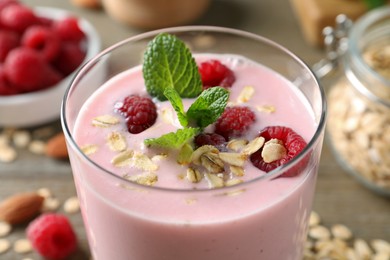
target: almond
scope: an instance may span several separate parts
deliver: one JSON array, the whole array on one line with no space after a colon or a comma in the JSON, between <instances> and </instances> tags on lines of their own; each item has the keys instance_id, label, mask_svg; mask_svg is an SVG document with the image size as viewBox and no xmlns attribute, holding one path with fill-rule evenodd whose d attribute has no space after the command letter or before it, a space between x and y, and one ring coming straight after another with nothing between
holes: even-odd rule
<instances>
[{"instance_id":1,"label":"almond","mask_svg":"<svg viewBox=\"0 0 390 260\"><path fill-rule=\"evenodd\" d=\"M101 3L100 0L71 0L71 3L78 7L85 8L97 9L101 7Z\"/></svg>"},{"instance_id":2,"label":"almond","mask_svg":"<svg viewBox=\"0 0 390 260\"><path fill-rule=\"evenodd\" d=\"M0 203L0 220L4 221L10 224L18 224L23 223L31 219L40 212L44 199L43 197L34 192L28 192L24 193L20 193L7 198Z\"/></svg>"},{"instance_id":3,"label":"almond","mask_svg":"<svg viewBox=\"0 0 390 260\"><path fill-rule=\"evenodd\" d=\"M61 132L49 139L49 140L46 146L45 154L49 157L51 157L57 159L67 159L68 157L68 153L64 134Z\"/></svg>"}]
</instances>

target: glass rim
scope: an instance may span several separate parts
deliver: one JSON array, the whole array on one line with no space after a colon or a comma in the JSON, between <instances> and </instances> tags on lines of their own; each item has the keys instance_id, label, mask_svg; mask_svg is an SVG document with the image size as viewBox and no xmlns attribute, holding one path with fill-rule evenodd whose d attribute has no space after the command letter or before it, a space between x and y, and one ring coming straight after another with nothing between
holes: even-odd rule
<instances>
[{"instance_id":1,"label":"glass rim","mask_svg":"<svg viewBox=\"0 0 390 260\"><path fill-rule=\"evenodd\" d=\"M165 28L151 31L135 35L118 42L105 49L87 62L77 71L66 90L61 105L61 122L64 134L70 146L85 160L101 171L120 181L148 190L156 190L170 192L193 192L197 193L202 192L222 191L234 188L238 188L258 182L276 178L284 172L293 167L309 153L315 145L320 137L325 127L326 115L326 107L327 107L324 89L322 88L318 79L312 70L303 60L286 48L279 44L265 37L249 32L237 29L215 26L196 26L182 26ZM301 65L310 75L320 93L321 101L321 115L315 132L301 153L288 162L263 175L233 186L227 187L226 186L215 189L205 188L193 190L153 186L149 186L136 183L122 177L106 169L85 155L75 141L69 128L66 116L67 104L70 93L80 77L86 71L103 57L108 54L113 50L129 43L134 42L157 35L160 33L171 33L190 32L188 31L197 32L205 31L210 32L225 33L259 41L284 53Z\"/></svg>"}]
</instances>

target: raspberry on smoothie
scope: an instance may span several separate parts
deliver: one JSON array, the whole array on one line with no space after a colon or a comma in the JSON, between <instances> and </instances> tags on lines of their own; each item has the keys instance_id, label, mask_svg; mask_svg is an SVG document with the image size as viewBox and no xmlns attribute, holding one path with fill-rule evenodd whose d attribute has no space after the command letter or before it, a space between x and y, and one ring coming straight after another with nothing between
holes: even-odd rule
<instances>
[{"instance_id":1,"label":"raspberry on smoothie","mask_svg":"<svg viewBox=\"0 0 390 260\"><path fill-rule=\"evenodd\" d=\"M220 116L215 124L215 132L223 136L228 140L239 137L244 135L247 129L253 124L256 119L254 112L250 108L243 106L235 106L231 107L227 107L221 116Z\"/></svg>"},{"instance_id":2,"label":"raspberry on smoothie","mask_svg":"<svg viewBox=\"0 0 390 260\"><path fill-rule=\"evenodd\" d=\"M199 66L199 73L200 71L203 87L205 89L212 87L219 86L227 88L231 87L235 80L234 72L227 67L219 61L213 59L201 63Z\"/></svg>"},{"instance_id":3,"label":"raspberry on smoothie","mask_svg":"<svg viewBox=\"0 0 390 260\"><path fill-rule=\"evenodd\" d=\"M120 112L126 119L126 124L129 132L133 134L139 133L145 130L154 124L157 117L157 113L155 104L153 102L150 98L134 95L130 95L124 99L123 103L117 104L117 108Z\"/></svg>"}]
</instances>

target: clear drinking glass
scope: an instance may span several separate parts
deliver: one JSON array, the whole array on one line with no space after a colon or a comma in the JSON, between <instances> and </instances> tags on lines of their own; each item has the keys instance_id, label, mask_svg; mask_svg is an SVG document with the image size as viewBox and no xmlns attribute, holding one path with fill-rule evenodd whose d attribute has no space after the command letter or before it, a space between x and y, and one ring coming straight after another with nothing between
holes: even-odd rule
<instances>
[{"instance_id":1,"label":"clear drinking glass","mask_svg":"<svg viewBox=\"0 0 390 260\"><path fill-rule=\"evenodd\" d=\"M257 259L276 260L301 259L314 192L324 132L326 104L323 91L310 69L296 56L284 48L269 40L253 34L233 29L203 26L186 26L149 32L127 39L107 49L90 61L79 71L65 95L62 108L62 122L67 142L75 182L92 255L94 260L120 259L149 260L252 260ZM74 140L75 122L82 106L89 96L105 82L119 73L141 64L142 55L148 42L161 32L166 32L175 35L187 43L193 53L225 53L241 55L261 64L281 75L303 94L307 107L312 115L316 129L303 152L290 162L256 179L233 186L214 189L186 190L144 186L126 180L105 169L85 155ZM292 168L300 169L299 181L294 181L289 188L277 190L271 197L270 192L278 177ZM284 178L287 183L292 179Z\"/></svg>"}]
</instances>

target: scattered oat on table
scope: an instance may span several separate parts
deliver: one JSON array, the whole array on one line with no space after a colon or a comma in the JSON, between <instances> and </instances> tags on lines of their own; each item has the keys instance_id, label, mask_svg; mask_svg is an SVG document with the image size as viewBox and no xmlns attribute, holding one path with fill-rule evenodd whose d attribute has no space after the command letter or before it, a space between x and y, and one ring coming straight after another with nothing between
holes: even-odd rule
<instances>
[{"instance_id":1,"label":"scattered oat on table","mask_svg":"<svg viewBox=\"0 0 390 260\"><path fill-rule=\"evenodd\" d=\"M321 221L320 217L318 213L314 211L312 211L309 218L309 226L312 227L318 225L319 225L319 224Z\"/></svg>"},{"instance_id":2,"label":"scattered oat on table","mask_svg":"<svg viewBox=\"0 0 390 260\"><path fill-rule=\"evenodd\" d=\"M47 198L48 198L52 197L52 193L50 189L48 188L41 188L37 190L38 195L39 195L46 199Z\"/></svg>"},{"instance_id":3,"label":"scattered oat on table","mask_svg":"<svg viewBox=\"0 0 390 260\"><path fill-rule=\"evenodd\" d=\"M16 253L24 254L27 253L32 252L32 246L29 240L25 238L21 238L23 239L19 239L14 242L13 248Z\"/></svg>"},{"instance_id":4,"label":"scattered oat on table","mask_svg":"<svg viewBox=\"0 0 390 260\"><path fill-rule=\"evenodd\" d=\"M16 130L12 136L12 139L15 146L19 148L26 148L29 144L31 140L31 133L26 130Z\"/></svg>"},{"instance_id":5,"label":"scattered oat on table","mask_svg":"<svg viewBox=\"0 0 390 260\"><path fill-rule=\"evenodd\" d=\"M11 246L11 242L10 244L9 240L5 239L0 239L0 255L8 251Z\"/></svg>"},{"instance_id":6,"label":"scattered oat on table","mask_svg":"<svg viewBox=\"0 0 390 260\"><path fill-rule=\"evenodd\" d=\"M12 229L12 226L8 223L3 221L0 221L0 237L4 237L8 235L8 233L9 235Z\"/></svg>"},{"instance_id":7,"label":"scattered oat on table","mask_svg":"<svg viewBox=\"0 0 390 260\"><path fill-rule=\"evenodd\" d=\"M48 197L46 198L45 198L43 203L41 211L44 212L52 212L57 211L60 206L60 202L59 199L52 197Z\"/></svg>"},{"instance_id":8,"label":"scattered oat on table","mask_svg":"<svg viewBox=\"0 0 390 260\"><path fill-rule=\"evenodd\" d=\"M29 151L35 154L42 155L45 153L46 147L46 143L44 141L38 140L32 140L28 147Z\"/></svg>"},{"instance_id":9,"label":"scattered oat on table","mask_svg":"<svg viewBox=\"0 0 390 260\"><path fill-rule=\"evenodd\" d=\"M20 149L25 149L35 154L40 155L45 155L46 148L48 140L59 132L52 127L48 126L49 127L44 127L31 131L23 129L9 128L4 128L0 133L0 163L12 163L17 159L18 153Z\"/></svg>"},{"instance_id":10,"label":"scattered oat on table","mask_svg":"<svg viewBox=\"0 0 390 260\"><path fill-rule=\"evenodd\" d=\"M330 238L331 234L329 230L329 229L324 226L320 225L316 225L316 226L311 227L308 234L309 236L310 237L317 240L327 240Z\"/></svg>"},{"instance_id":11,"label":"scattered oat on table","mask_svg":"<svg viewBox=\"0 0 390 260\"><path fill-rule=\"evenodd\" d=\"M16 150L9 145L1 145L0 148L0 162L9 163L9 162L13 162L17 157L17 155Z\"/></svg>"},{"instance_id":12,"label":"scattered oat on table","mask_svg":"<svg viewBox=\"0 0 390 260\"><path fill-rule=\"evenodd\" d=\"M373 249L377 252L381 253L385 253L390 254L390 243L384 240L379 239L375 239L371 241L371 245Z\"/></svg>"},{"instance_id":13,"label":"scattered oat on table","mask_svg":"<svg viewBox=\"0 0 390 260\"><path fill-rule=\"evenodd\" d=\"M309 230L307 240L305 244L303 260L390 260L390 242L380 239L373 240L369 243L361 238L354 238L351 230L346 226L342 224L335 224L330 229L322 224L320 216L314 211L310 214L309 225Z\"/></svg>"},{"instance_id":14,"label":"scattered oat on table","mask_svg":"<svg viewBox=\"0 0 390 260\"><path fill-rule=\"evenodd\" d=\"M340 224L335 224L337 225L332 226L331 231L332 235L336 238L344 240L348 240L352 238L352 233L349 228L344 225Z\"/></svg>"},{"instance_id":15,"label":"scattered oat on table","mask_svg":"<svg viewBox=\"0 0 390 260\"><path fill-rule=\"evenodd\" d=\"M71 214L79 212L80 208L79 201L77 197L75 196L67 199L64 203L63 207L65 212Z\"/></svg>"}]
</instances>

